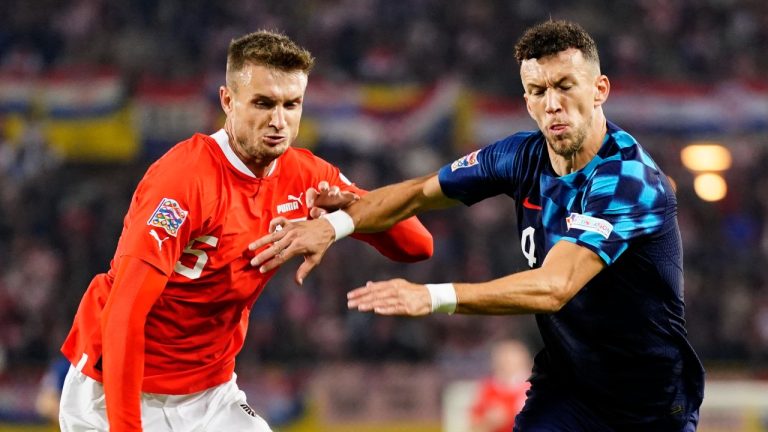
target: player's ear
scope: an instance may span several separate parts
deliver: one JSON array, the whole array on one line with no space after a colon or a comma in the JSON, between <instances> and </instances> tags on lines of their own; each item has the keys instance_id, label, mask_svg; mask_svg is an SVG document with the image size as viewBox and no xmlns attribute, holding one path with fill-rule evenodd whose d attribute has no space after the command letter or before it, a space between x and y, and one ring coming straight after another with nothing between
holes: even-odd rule
<instances>
[{"instance_id":1,"label":"player's ear","mask_svg":"<svg viewBox=\"0 0 768 432\"><path fill-rule=\"evenodd\" d=\"M230 89L226 85L222 85L219 89L220 103L223 110L226 114L229 114L232 108L232 102L233 104L232 95Z\"/></svg>"},{"instance_id":2,"label":"player's ear","mask_svg":"<svg viewBox=\"0 0 768 432\"><path fill-rule=\"evenodd\" d=\"M595 107L600 106L607 100L610 90L610 83L608 77L605 75L600 75L596 78L595 87L595 92L594 103Z\"/></svg>"}]
</instances>

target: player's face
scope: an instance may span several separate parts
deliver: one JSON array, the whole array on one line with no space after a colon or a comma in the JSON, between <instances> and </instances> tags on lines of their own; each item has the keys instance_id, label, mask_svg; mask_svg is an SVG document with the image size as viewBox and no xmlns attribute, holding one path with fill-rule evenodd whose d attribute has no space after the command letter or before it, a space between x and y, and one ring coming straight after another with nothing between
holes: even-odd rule
<instances>
[{"instance_id":1,"label":"player's face","mask_svg":"<svg viewBox=\"0 0 768 432\"><path fill-rule=\"evenodd\" d=\"M592 124L595 111L603 103L605 94L600 86L608 79L599 74L597 65L586 61L579 50L571 48L539 59L524 60L521 65L521 78L525 92L524 96L529 113L537 123L552 150L561 157L570 158L580 150Z\"/></svg>"},{"instance_id":2,"label":"player's face","mask_svg":"<svg viewBox=\"0 0 768 432\"><path fill-rule=\"evenodd\" d=\"M241 71L231 72L226 86L220 87L220 97L222 106L227 116L225 128L233 141L233 149L249 168L266 169L272 161L286 151L297 137L302 112L303 100L308 80L307 74L301 71L285 72L247 62Z\"/></svg>"}]
</instances>

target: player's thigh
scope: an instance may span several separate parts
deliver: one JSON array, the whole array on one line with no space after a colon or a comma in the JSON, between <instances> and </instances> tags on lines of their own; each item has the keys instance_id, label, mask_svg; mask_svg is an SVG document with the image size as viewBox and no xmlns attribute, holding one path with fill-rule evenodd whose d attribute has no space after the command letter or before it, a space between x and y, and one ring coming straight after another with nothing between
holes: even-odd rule
<instances>
[{"instance_id":1,"label":"player's thigh","mask_svg":"<svg viewBox=\"0 0 768 432\"><path fill-rule=\"evenodd\" d=\"M78 371L71 366L65 379L61 395L59 417L61 432L99 432L108 430L103 389L99 383Z\"/></svg>"},{"instance_id":2,"label":"player's thigh","mask_svg":"<svg viewBox=\"0 0 768 432\"><path fill-rule=\"evenodd\" d=\"M212 406L210 412L211 413L205 427L205 432L273 432L266 421L261 417L248 405L245 393L238 389L234 379L221 388L221 395L217 395L218 402Z\"/></svg>"},{"instance_id":3,"label":"player's thigh","mask_svg":"<svg viewBox=\"0 0 768 432\"><path fill-rule=\"evenodd\" d=\"M613 432L613 430L596 417L582 404L570 396L562 395L550 389L546 391L540 391L530 390L527 394L526 402L522 410L516 417L515 421L514 432Z\"/></svg>"}]
</instances>

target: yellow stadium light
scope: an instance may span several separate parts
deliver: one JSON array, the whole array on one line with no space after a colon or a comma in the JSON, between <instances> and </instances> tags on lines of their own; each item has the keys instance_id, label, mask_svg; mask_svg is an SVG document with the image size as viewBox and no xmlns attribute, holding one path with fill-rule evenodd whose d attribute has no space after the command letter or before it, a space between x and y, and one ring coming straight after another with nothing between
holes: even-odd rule
<instances>
[{"instance_id":1,"label":"yellow stadium light","mask_svg":"<svg viewBox=\"0 0 768 432\"><path fill-rule=\"evenodd\" d=\"M725 180L721 175L714 173L706 173L697 175L694 180L694 189L696 193L702 200L710 202L718 201L724 198L727 192L727 184Z\"/></svg>"},{"instance_id":2,"label":"yellow stadium light","mask_svg":"<svg viewBox=\"0 0 768 432\"><path fill-rule=\"evenodd\" d=\"M730 151L725 147L719 144L711 142L701 142L687 145L681 152L681 157L683 165L688 169L695 172L715 172L727 170L731 166L732 160Z\"/></svg>"}]
</instances>

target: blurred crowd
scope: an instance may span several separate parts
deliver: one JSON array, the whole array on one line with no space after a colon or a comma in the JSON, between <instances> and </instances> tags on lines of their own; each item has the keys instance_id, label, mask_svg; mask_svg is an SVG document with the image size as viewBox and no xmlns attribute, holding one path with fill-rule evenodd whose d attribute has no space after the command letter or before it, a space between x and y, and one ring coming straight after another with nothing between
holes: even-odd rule
<instances>
[{"instance_id":1,"label":"blurred crowd","mask_svg":"<svg viewBox=\"0 0 768 432\"><path fill-rule=\"evenodd\" d=\"M541 19L565 17L579 21L597 37L605 72L626 82L647 80L708 82L764 79L768 70L768 3L762 0L673 0L601 1L523 0L519 1L443 0L328 0L207 2L202 0L124 1L110 0L10 0L0 4L0 70L32 74L67 65L116 67L129 83L148 73L179 79L222 68L229 38L259 28L281 29L308 47L318 59L315 75L331 80L427 83L451 75L478 89L519 98L519 77L511 48L524 27ZM298 366L336 360L437 362L454 376L469 376L488 340L509 336L525 340L534 350L539 343L532 317L493 317L437 316L422 320L374 317L346 310L345 292L368 281L401 276L419 282L478 281L524 269L510 198L499 197L468 208L435 212L422 218L435 237L435 258L412 266L390 263L366 245L348 240L333 248L302 288L293 284L294 263L281 270L255 305L242 362ZM21 140L12 144L0 135L0 322L0 371L27 365L43 365L54 358L91 276L108 268L132 192L149 161L120 164L72 164L50 149L40 131L41 120L31 113L26 117ZM708 364L766 374L768 368L768 147L765 133L722 138L738 145L737 167L726 174L731 188L726 200L714 204L701 201L692 192L690 175L680 166L679 155L665 145L674 137L655 135L639 138L678 185L681 227L684 235L688 327L693 344ZM313 151L338 164L349 178L368 189L413 175L406 159L419 157L417 142L404 154L384 147L361 150L321 142Z\"/></svg>"},{"instance_id":2,"label":"blurred crowd","mask_svg":"<svg viewBox=\"0 0 768 432\"><path fill-rule=\"evenodd\" d=\"M240 0L221 2L202 0L142 0L127 2L116 0L8 0L0 4L0 65L31 73L56 65L88 65L117 66L130 79L146 73L172 77L196 76L211 69L219 71L230 38L259 28L280 29L306 46L319 58L318 73L327 77L392 82L432 82L448 74L468 79L475 85L495 91L519 95L513 45L525 27L548 17L573 19L586 26L598 42L606 71L613 77L641 79L652 78L710 81L726 78L760 79L768 64L763 48L768 44L768 4L761 0L591 0L576 2L561 0L415 0L394 2L383 0Z\"/></svg>"}]
</instances>

